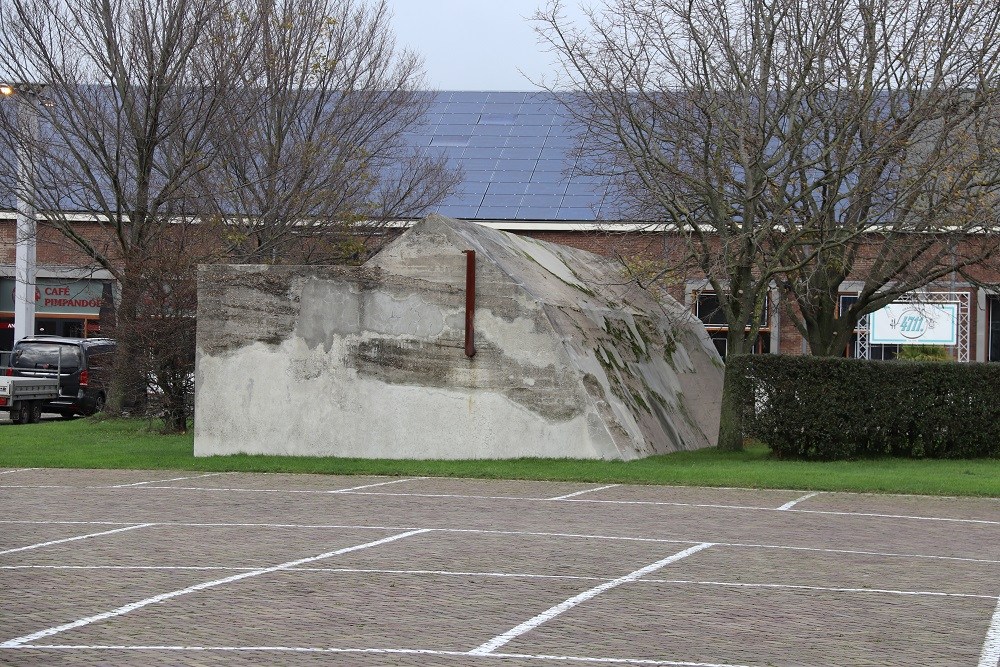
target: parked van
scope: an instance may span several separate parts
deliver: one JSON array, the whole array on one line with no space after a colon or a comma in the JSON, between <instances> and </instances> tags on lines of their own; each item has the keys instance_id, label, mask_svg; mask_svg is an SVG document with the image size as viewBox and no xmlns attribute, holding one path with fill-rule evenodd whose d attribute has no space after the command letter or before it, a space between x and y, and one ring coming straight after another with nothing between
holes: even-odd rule
<instances>
[{"instance_id":1,"label":"parked van","mask_svg":"<svg viewBox=\"0 0 1000 667\"><path fill-rule=\"evenodd\" d=\"M59 377L59 398L44 402L43 411L58 413L67 418L76 415L91 415L102 410L106 402L113 355L117 346L114 340L106 338L76 338L52 336L28 336L17 342L11 353L7 374L15 376L49 378Z\"/></svg>"}]
</instances>

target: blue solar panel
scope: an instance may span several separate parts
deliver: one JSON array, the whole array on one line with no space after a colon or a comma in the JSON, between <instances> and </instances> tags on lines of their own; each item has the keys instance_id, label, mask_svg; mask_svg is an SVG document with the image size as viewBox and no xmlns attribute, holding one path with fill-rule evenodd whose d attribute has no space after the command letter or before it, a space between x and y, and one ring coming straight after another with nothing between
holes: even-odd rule
<instances>
[{"instance_id":1,"label":"blue solar panel","mask_svg":"<svg viewBox=\"0 0 1000 667\"><path fill-rule=\"evenodd\" d=\"M492 104L514 103L519 104L523 103L532 93L525 92L505 91L495 91L486 93L486 99Z\"/></svg>"},{"instance_id":2,"label":"blue solar panel","mask_svg":"<svg viewBox=\"0 0 1000 667\"><path fill-rule=\"evenodd\" d=\"M566 163L568 150L563 147L558 147L543 145L540 155L540 159L545 160L555 160L561 163Z\"/></svg>"},{"instance_id":3,"label":"blue solar panel","mask_svg":"<svg viewBox=\"0 0 1000 667\"><path fill-rule=\"evenodd\" d=\"M530 172L513 170L503 170L499 168L492 173L492 179L501 183L527 183L532 181L532 176Z\"/></svg>"},{"instance_id":4,"label":"blue solar panel","mask_svg":"<svg viewBox=\"0 0 1000 667\"><path fill-rule=\"evenodd\" d=\"M554 172L563 173L567 168L567 162L563 160L551 159L540 159L536 161L535 170L537 172Z\"/></svg>"},{"instance_id":5,"label":"blue solar panel","mask_svg":"<svg viewBox=\"0 0 1000 667\"><path fill-rule=\"evenodd\" d=\"M539 194L528 194L522 201L522 205L546 207L557 207L563 204L564 195L558 194L545 195Z\"/></svg>"},{"instance_id":6,"label":"blue solar panel","mask_svg":"<svg viewBox=\"0 0 1000 667\"><path fill-rule=\"evenodd\" d=\"M560 219L560 209L556 207L526 206L520 206L517 211L517 218L528 220L551 220Z\"/></svg>"},{"instance_id":7,"label":"blue solar panel","mask_svg":"<svg viewBox=\"0 0 1000 667\"><path fill-rule=\"evenodd\" d=\"M499 157L499 150L506 145L506 140L511 137L499 136L485 136L477 133L471 137L469 147L485 147L495 149L495 157Z\"/></svg>"},{"instance_id":8,"label":"blue solar panel","mask_svg":"<svg viewBox=\"0 0 1000 667\"><path fill-rule=\"evenodd\" d=\"M486 101L489 96L489 92L479 91L453 91L449 93L443 93L444 95L448 95L448 101L452 103L471 103Z\"/></svg>"},{"instance_id":9,"label":"blue solar panel","mask_svg":"<svg viewBox=\"0 0 1000 667\"><path fill-rule=\"evenodd\" d=\"M539 195L561 195L565 193L567 187L565 183L541 183L534 180L526 185L526 194Z\"/></svg>"},{"instance_id":10,"label":"blue solar panel","mask_svg":"<svg viewBox=\"0 0 1000 667\"><path fill-rule=\"evenodd\" d=\"M593 220L595 217L595 213L593 209L589 207L570 207L562 206L559 210L560 219L585 220Z\"/></svg>"},{"instance_id":11,"label":"blue solar panel","mask_svg":"<svg viewBox=\"0 0 1000 667\"><path fill-rule=\"evenodd\" d=\"M487 193L490 195L525 195L528 183L515 183L493 182L488 185Z\"/></svg>"},{"instance_id":12,"label":"blue solar panel","mask_svg":"<svg viewBox=\"0 0 1000 667\"><path fill-rule=\"evenodd\" d=\"M531 137L535 139L534 143L541 145L544 139L549 133L550 127L543 125L526 125L514 124L510 129L510 136L527 137Z\"/></svg>"},{"instance_id":13,"label":"blue solar panel","mask_svg":"<svg viewBox=\"0 0 1000 667\"><path fill-rule=\"evenodd\" d=\"M478 124L480 114L477 112L455 113L448 112L443 114L442 115L441 125L454 125L458 124L467 125L474 125Z\"/></svg>"},{"instance_id":14,"label":"blue solar panel","mask_svg":"<svg viewBox=\"0 0 1000 667\"><path fill-rule=\"evenodd\" d=\"M549 93L494 91L452 91L433 94L427 125L406 136L410 145L443 155L462 167L463 181L439 209L443 214L472 219L592 220L605 192L604 179L590 176L575 176L571 172L576 159L570 154L577 145L580 128L573 125L558 97Z\"/></svg>"},{"instance_id":15,"label":"blue solar panel","mask_svg":"<svg viewBox=\"0 0 1000 667\"><path fill-rule=\"evenodd\" d=\"M499 114L516 114L520 112L522 105L520 101L507 102L490 100L484 108L484 113Z\"/></svg>"},{"instance_id":16,"label":"blue solar panel","mask_svg":"<svg viewBox=\"0 0 1000 667\"><path fill-rule=\"evenodd\" d=\"M458 196L478 196L480 197L485 194L488 188L492 185L490 181L466 181L459 186L455 193Z\"/></svg>"},{"instance_id":17,"label":"blue solar panel","mask_svg":"<svg viewBox=\"0 0 1000 667\"><path fill-rule=\"evenodd\" d=\"M478 219L491 219L510 220L517 219L517 214L518 208L513 206L509 207L497 207L484 205L478 208Z\"/></svg>"},{"instance_id":18,"label":"blue solar panel","mask_svg":"<svg viewBox=\"0 0 1000 667\"><path fill-rule=\"evenodd\" d=\"M495 195L487 193L483 199L483 207L497 207L516 206L520 205L522 197L521 195Z\"/></svg>"},{"instance_id":19,"label":"blue solar panel","mask_svg":"<svg viewBox=\"0 0 1000 667\"><path fill-rule=\"evenodd\" d=\"M515 146L511 147L509 142L507 147L500 150L500 158L505 159L537 159L541 151L540 147L534 146Z\"/></svg>"},{"instance_id":20,"label":"blue solar panel","mask_svg":"<svg viewBox=\"0 0 1000 667\"><path fill-rule=\"evenodd\" d=\"M543 140L541 137L527 136L508 136L506 143L506 147L529 147L537 150L536 157L540 154Z\"/></svg>"},{"instance_id":21,"label":"blue solar panel","mask_svg":"<svg viewBox=\"0 0 1000 667\"><path fill-rule=\"evenodd\" d=\"M431 138L430 146L440 146L463 147L468 146L471 136L467 134L468 135L437 135Z\"/></svg>"},{"instance_id":22,"label":"blue solar panel","mask_svg":"<svg viewBox=\"0 0 1000 667\"><path fill-rule=\"evenodd\" d=\"M525 172L530 176L530 175L534 168L536 160L530 159L514 158L512 159L502 158L498 166L498 170Z\"/></svg>"},{"instance_id":23,"label":"blue solar panel","mask_svg":"<svg viewBox=\"0 0 1000 667\"><path fill-rule=\"evenodd\" d=\"M464 182L483 182L488 183L496 179L496 172L484 170L480 171L464 171Z\"/></svg>"},{"instance_id":24,"label":"blue solar panel","mask_svg":"<svg viewBox=\"0 0 1000 667\"><path fill-rule=\"evenodd\" d=\"M497 125L514 126L518 116L516 113L481 113L479 119L478 125Z\"/></svg>"},{"instance_id":25,"label":"blue solar panel","mask_svg":"<svg viewBox=\"0 0 1000 667\"><path fill-rule=\"evenodd\" d=\"M570 196L578 196L582 195L589 196L594 196L599 195L604 191L604 187L593 183L589 183L580 178L574 178L572 182L567 185L566 194Z\"/></svg>"},{"instance_id":26,"label":"blue solar panel","mask_svg":"<svg viewBox=\"0 0 1000 667\"><path fill-rule=\"evenodd\" d=\"M461 126L481 137L485 136L500 137L509 137L513 130L513 126L493 124L494 125L481 124L474 126Z\"/></svg>"},{"instance_id":27,"label":"blue solar panel","mask_svg":"<svg viewBox=\"0 0 1000 667\"><path fill-rule=\"evenodd\" d=\"M536 171L531 174L530 179L531 183L546 184L551 184L555 183L566 184L566 176L560 171Z\"/></svg>"},{"instance_id":28,"label":"blue solar panel","mask_svg":"<svg viewBox=\"0 0 1000 667\"><path fill-rule=\"evenodd\" d=\"M453 102L447 106L447 112L451 114L481 114L486 103L485 99L477 102Z\"/></svg>"},{"instance_id":29,"label":"blue solar panel","mask_svg":"<svg viewBox=\"0 0 1000 667\"><path fill-rule=\"evenodd\" d=\"M499 160L492 158L475 158L467 157L463 155L461 165L466 174L472 171L494 171Z\"/></svg>"},{"instance_id":30,"label":"blue solar panel","mask_svg":"<svg viewBox=\"0 0 1000 667\"><path fill-rule=\"evenodd\" d=\"M502 148L494 142L490 145L483 145L479 142L475 142L477 143L462 150L462 157L465 159L491 159L495 161L499 159Z\"/></svg>"}]
</instances>

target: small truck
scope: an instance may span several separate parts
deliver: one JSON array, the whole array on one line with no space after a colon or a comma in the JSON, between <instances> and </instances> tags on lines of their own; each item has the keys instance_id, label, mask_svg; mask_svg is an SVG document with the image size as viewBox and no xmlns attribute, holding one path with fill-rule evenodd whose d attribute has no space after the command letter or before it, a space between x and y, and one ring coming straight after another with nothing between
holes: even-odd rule
<instances>
[{"instance_id":1,"label":"small truck","mask_svg":"<svg viewBox=\"0 0 1000 667\"><path fill-rule=\"evenodd\" d=\"M45 378L0 376L0 411L8 411L14 424L38 423L41 418L43 403L59 398L59 380L55 378Z\"/></svg>"}]
</instances>

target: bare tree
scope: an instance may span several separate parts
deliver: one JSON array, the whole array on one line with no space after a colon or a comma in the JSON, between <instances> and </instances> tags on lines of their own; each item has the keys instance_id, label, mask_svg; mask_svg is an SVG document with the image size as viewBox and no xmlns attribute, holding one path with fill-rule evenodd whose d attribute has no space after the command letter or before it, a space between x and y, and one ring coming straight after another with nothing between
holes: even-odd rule
<instances>
[{"instance_id":1,"label":"bare tree","mask_svg":"<svg viewBox=\"0 0 1000 667\"><path fill-rule=\"evenodd\" d=\"M219 114L220 101L225 98L245 35L242 23L230 20L236 8L230 3L213 0L86 0L70 3L57 0L4 0L0 5L0 17L6 29L0 33L0 56L5 64L3 75L15 80L44 82L45 105L36 105L43 133L33 148L37 170L34 205L55 226L117 280L120 290L115 329L125 332L144 317L143 302L149 276L146 271L183 211L183 188L208 164L208 130ZM129 390L144 386L137 374L150 350L136 348L136 339L127 334L120 339L109 405L114 412L129 400ZM82 235L72 215L79 211L91 213L102 229L96 237ZM21 127L6 128L20 141L30 140Z\"/></svg>"},{"instance_id":2,"label":"bare tree","mask_svg":"<svg viewBox=\"0 0 1000 667\"><path fill-rule=\"evenodd\" d=\"M1000 73L1000 19L992 8L976 3L931 2L915 3L880 1L808 6L804 20L790 22L786 39L796 44L825 21L829 26L816 49L823 56L816 63L828 83L804 96L805 111L790 117L784 141L798 146L794 160L803 176L792 186L797 197L793 224L808 230L819 249L814 260L785 276L780 285L792 307L788 313L815 355L842 355L860 319L902 295L985 263L997 255L997 245L987 237L996 233L1000 185L997 78ZM837 302L842 283L852 277L863 283L854 302L841 313Z\"/></svg>"},{"instance_id":3,"label":"bare tree","mask_svg":"<svg viewBox=\"0 0 1000 667\"><path fill-rule=\"evenodd\" d=\"M715 293L728 325L727 350L731 357L748 353L760 330L760 315L775 277L797 267L786 264L788 252L760 252L771 238L772 218L759 199L766 190L776 128L772 118L792 101L768 95L767 84L744 72L754 60L767 61L766 40L745 39L751 58L724 62L720 46L708 42L703 17L687 2L673 4L659 0L620 1L589 13L589 24L583 28L565 25L558 1L536 16L543 34L563 64L563 77L553 83L553 88L569 88L574 92L562 94L567 110L587 129L583 149L592 152L589 160L581 159L582 169L607 176L616 190L619 216L662 225L682 242L673 255L685 269L698 269ZM735 449L742 446L733 383L728 375L724 387L719 446ZM741 40L742 31L730 26L731 33L716 34L719 40ZM796 236L790 233L784 244L796 244Z\"/></svg>"},{"instance_id":4,"label":"bare tree","mask_svg":"<svg viewBox=\"0 0 1000 667\"><path fill-rule=\"evenodd\" d=\"M778 285L799 305L790 311L816 351L828 353L838 345L829 332L841 333L844 323L828 325L842 279L853 273L862 248L879 248L860 301L841 318L856 318L884 304L890 284L911 290L940 276L941 248L954 247L955 233L978 234L993 223L993 138L987 130L995 101L998 13L970 2L931 0L914 5L900 0L610 0L581 27L567 24L556 0L536 16L542 35L562 63L562 76L549 86L577 91L566 108L586 127L593 171L607 175L614 184L622 215L663 224L682 246L677 255L705 276L717 296L728 327L728 355L745 354L757 334L767 293ZM738 410L727 375L719 446L733 450L742 447Z\"/></svg>"},{"instance_id":5,"label":"bare tree","mask_svg":"<svg viewBox=\"0 0 1000 667\"><path fill-rule=\"evenodd\" d=\"M36 208L92 261L111 272L120 287L112 332L120 343L109 410L121 410L131 394L144 395L145 381L153 378L164 401L170 428L184 429L193 362L194 265L212 261L334 261L367 251L365 234L375 234L392 217L417 215L444 196L456 179L439 160L406 149L405 133L421 121L430 99L415 91L421 82L419 59L394 48L385 1L368 5L356 0L125 0L0 0L0 78L44 83L44 104L35 105L42 129L37 141L10 117L3 125L12 142L31 142L39 177L33 187ZM93 218L100 230L95 234L77 224L80 211Z\"/></svg>"},{"instance_id":6,"label":"bare tree","mask_svg":"<svg viewBox=\"0 0 1000 667\"><path fill-rule=\"evenodd\" d=\"M260 0L257 6L259 35L239 77L240 94L229 97L224 108L229 122L217 125L212 144L218 158L199 178L205 200L224 225L227 255L240 262L331 262L366 254L366 243L390 220L420 215L444 197L458 179L446 169L443 160L411 149L405 135L423 122L431 97L419 91L423 84L420 59L413 53L396 49L385 0L367 3L356 0Z\"/></svg>"}]
</instances>

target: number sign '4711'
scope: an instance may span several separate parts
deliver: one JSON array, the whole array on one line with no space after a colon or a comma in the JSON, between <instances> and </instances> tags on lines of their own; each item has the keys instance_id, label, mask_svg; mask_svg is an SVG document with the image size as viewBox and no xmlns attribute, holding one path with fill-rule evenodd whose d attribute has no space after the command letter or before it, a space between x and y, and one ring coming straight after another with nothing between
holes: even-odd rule
<instances>
[{"instance_id":1,"label":"number sign '4711'","mask_svg":"<svg viewBox=\"0 0 1000 667\"><path fill-rule=\"evenodd\" d=\"M958 303L936 303L908 302L890 304L869 315L869 340L870 344L941 345L957 345Z\"/></svg>"}]
</instances>

